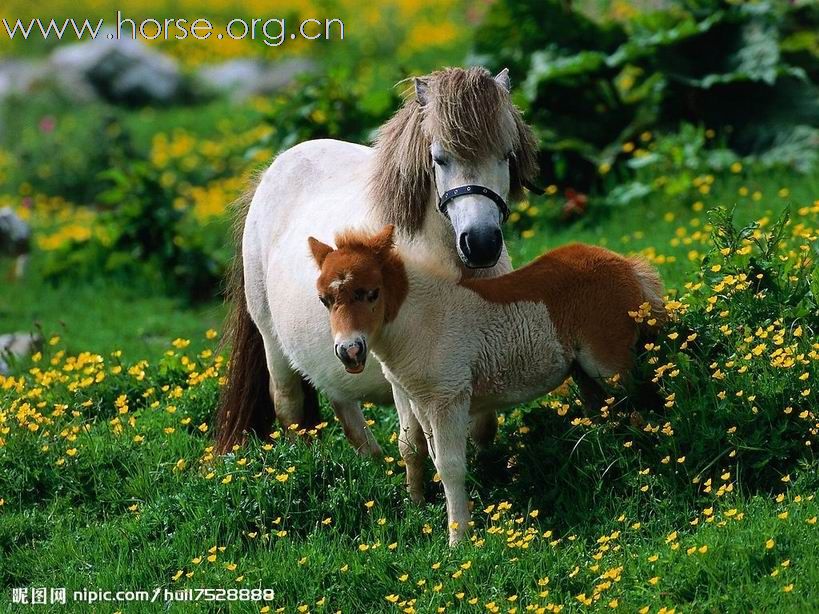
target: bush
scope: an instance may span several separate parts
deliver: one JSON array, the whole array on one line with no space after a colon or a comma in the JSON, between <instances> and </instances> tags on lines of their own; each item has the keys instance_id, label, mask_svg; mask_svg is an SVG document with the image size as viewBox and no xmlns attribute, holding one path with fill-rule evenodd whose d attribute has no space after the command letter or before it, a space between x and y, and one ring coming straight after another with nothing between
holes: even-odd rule
<instances>
[{"instance_id":1,"label":"bush","mask_svg":"<svg viewBox=\"0 0 819 614\"><path fill-rule=\"evenodd\" d=\"M638 369L632 382L611 385L609 399L599 413L581 415L578 398L568 389L531 406L535 411L513 411L510 418L518 430L505 430L505 449L520 449L513 460L516 475L508 489L532 488L525 494L557 515L585 513L603 496L633 496L639 489L661 499L671 495L710 500L736 493L775 492L801 468L814 461L819 434L815 382L819 376L819 273L815 267L816 240L805 225L819 213L819 203L799 210L796 224L786 214L774 222L762 220L739 228L733 224L731 211L713 210L711 250L679 295L666 302L671 320L657 337L639 348ZM656 387L658 398L646 393L646 385ZM544 477L543 467L554 468Z\"/></svg>"},{"instance_id":2,"label":"bush","mask_svg":"<svg viewBox=\"0 0 819 614\"><path fill-rule=\"evenodd\" d=\"M757 154L770 150L791 151L786 162L798 163L801 153L811 153L819 140L819 99L815 82L817 53L809 19L816 20L816 10L783 3L739 3L715 0L705 2L679 1L664 10L633 15L622 24L591 21L557 1L501 2L495 3L475 39L480 57L497 68L511 64L515 74L526 75L522 98L542 143L541 164L546 181L585 187L595 184L599 168L608 168L623 159L623 146L646 130L675 129L683 121L723 130L730 146L740 155ZM538 24L522 37L515 33L520 23Z\"/></svg>"},{"instance_id":3,"label":"bush","mask_svg":"<svg viewBox=\"0 0 819 614\"><path fill-rule=\"evenodd\" d=\"M356 81L353 75L336 71L321 75L302 78L297 85L275 99L265 115L266 121L270 129L267 137L258 146L280 151L309 139L331 138L363 143L370 142L374 130L384 122L398 105L399 100L395 90L369 92L364 89L364 83Z\"/></svg>"},{"instance_id":4,"label":"bush","mask_svg":"<svg viewBox=\"0 0 819 614\"><path fill-rule=\"evenodd\" d=\"M90 231L78 240L69 238L47 253L44 275L48 278L89 278L100 273L122 277L126 280L144 280L159 291L179 293L194 300L212 298L214 289L218 287L232 253L226 221L203 224L193 219L190 207L179 203L176 191L162 181L160 172L145 161L133 160L116 169L109 169L99 175L107 189L99 195L100 206L90 224Z\"/></svg>"}]
</instances>

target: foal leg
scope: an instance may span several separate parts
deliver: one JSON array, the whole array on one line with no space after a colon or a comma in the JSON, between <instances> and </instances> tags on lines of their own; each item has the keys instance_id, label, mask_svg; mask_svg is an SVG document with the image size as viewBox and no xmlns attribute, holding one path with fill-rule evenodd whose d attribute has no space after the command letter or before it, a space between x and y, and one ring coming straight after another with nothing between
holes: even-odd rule
<instances>
[{"instance_id":1,"label":"foal leg","mask_svg":"<svg viewBox=\"0 0 819 614\"><path fill-rule=\"evenodd\" d=\"M427 443L423 429L413 413L409 399L403 391L394 386L393 391L394 400L399 419L399 434L398 441L399 451L406 466L407 485L410 498L413 502L420 505L424 502L424 462L428 454Z\"/></svg>"},{"instance_id":2,"label":"foal leg","mask_svg":"<svg viewBox=\"0 0 819 614\"><path fill-rule=\"evenodd\" d=\"M466 470L466 435L468 423L469 400L465 399L451 404L422 408L415 414L419 416L425 414L431 427L431 433L427 433L434 463L444 488L447 509L450 546L454 546L461 541L467 530L470 517L465 484Z\"/></svg>"},{"instance_id":3,"label":"foal leg","mask_svg":"<svg viewBox=\"0 0 819 614\"><path fill-rule=\"evenodd\" d=\"M360 405L357 401L341 401L333 400L331 403L335 413L341 423L345 436L352 446L361 454L366 454L376 458L383 457L383 452L371 432L362 413Z\"/></svg>"},{"instance_id":4,"label":"foal leg","mask_svg":"<svg viewBox=\"0 0 819 614\"><path fill-rule=\"evenodd\" d=\"M586 373L580 365L575 364L571 372L571 376L579 390L579 395L583 404L584 413L587 415L592 412L599 411L604 404L604 399L607 397L605 391L597 378L595 378Z\"/></svg>"}]
</instances>

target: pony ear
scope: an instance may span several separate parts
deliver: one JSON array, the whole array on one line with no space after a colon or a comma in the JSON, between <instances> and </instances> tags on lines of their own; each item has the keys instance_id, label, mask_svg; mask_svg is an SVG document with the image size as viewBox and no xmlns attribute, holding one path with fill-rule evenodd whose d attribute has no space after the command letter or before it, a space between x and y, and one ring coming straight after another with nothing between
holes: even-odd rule
<instances>
[{"instance_id":1,"label":"pony ear","mask_svg":"<svg viewBox=\"0 0 819 614\"><path fill-rule=\"evenodd\" d=\"M504 88L506 92L510 92L511 88L511 81L508 68L504 68L493 78L500 86Z\"/></svg>"},{"instance_id":2,"label":"pony ear","mask_svg":"<svg viewBox=\"0 0 819 614\"><path fill-rule=\"evenodd\" d=\"M414 81L416 99L421 107L426 106L429 101L430 95L430 88L428 83L426 80L419 78L415 78Z\"/></svg>"},{"instance_id":3,"label":"pony ear","mask_svg":"<svg viewBox=\"0 0 819 614\"><path fill-rule=\"evenodd\" d=\"M383 255L389 252L394 246L394 236L395 226L391 224L387 225L380 231L372 237L371 244L374 250Z\"/></svg>"},{"instance_id":4,"label":"pony ear","mask_svg":"<svg viewBox=\"0 0 819 614\"><path fill-rule=\"evenodd\" d=\"M308 239L308 243L313 257L319 268L321 268L327 256L335 250L332 247L310 236Z\"/></svg>"}]
</instances>

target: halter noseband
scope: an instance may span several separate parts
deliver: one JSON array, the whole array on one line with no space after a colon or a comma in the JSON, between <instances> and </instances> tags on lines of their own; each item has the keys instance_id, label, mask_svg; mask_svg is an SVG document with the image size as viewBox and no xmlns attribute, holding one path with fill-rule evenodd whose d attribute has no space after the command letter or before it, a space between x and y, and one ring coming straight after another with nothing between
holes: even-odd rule
<instances>
[{"instance_id":1,"label":"halter noseband","mask_svg":"<svg viewBox=\"0 0 819 614\"><path fill-rule=\"evenodd\" d=\"M492 190L484 186L476 185L464 185L445 191L440 197L438 204L438 209L444 216L449 217L446 208L449 203L456 198L470 195L485 196L494 202L498 208L502 216L502 223L506 222L510 213L509 207L503 198L498 194Z\"/></svg>"}]
</instances>

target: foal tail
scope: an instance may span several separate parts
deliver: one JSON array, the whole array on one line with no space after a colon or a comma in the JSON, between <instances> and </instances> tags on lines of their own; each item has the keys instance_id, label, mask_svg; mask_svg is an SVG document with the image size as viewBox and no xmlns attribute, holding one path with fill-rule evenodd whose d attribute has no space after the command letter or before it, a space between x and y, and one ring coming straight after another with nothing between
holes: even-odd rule
<instances>
[{"instance_id":1,"label":"foal tail","mask_svg":"<svg viewBox=\"0 0 819 614\"><path fill-rule=\"evenodd\" d=\"M236 445L242 445L248 432L254 432L265 438L271 430L275 416L275 408L270 393L270 377L267 366L263 338L248 312L245 288L241 241L245 218L258 182L254 181L246 192L234 203L236 219L235 234L237 251L227 278L226 299L232 304L231 313L227 320L222 343L230 343L231 349L226 382L222 388L215 420L215 451L219 454L227 453ZM317 391L303 379L306 418L319 422L319 405Z\"/></svg>"},{"instance_id":2,"label":"foal tail","mask_svg":"<svg viewBox=\"0 0 819 614\"><path fill-rule=\"evenodd\" d=\"M642 292L644 302L648 303L650 307L650 315L649 319L654 321L650 324L645 319L641 324L641 336L651 336L667 321L667 315L663 298L664 290L662 280L657 270L643 258L633 257L628 260Z\"/></svg>"}]
</instances>

